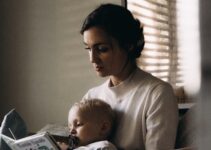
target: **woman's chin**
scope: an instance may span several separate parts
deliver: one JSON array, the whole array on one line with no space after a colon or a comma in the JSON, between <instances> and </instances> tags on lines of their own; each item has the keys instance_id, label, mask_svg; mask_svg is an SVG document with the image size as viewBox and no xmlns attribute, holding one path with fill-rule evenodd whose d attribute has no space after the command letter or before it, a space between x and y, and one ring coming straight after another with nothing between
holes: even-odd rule
<instances>
[{"instance_id":1,"label":"woman's chin","mask_svg":"<svg viewBox=\"0 0 211 150\"><path fill-rule=\"evenodd\" d=\"M107 77L109 75L102 72L96 72L97 76L102 77Z\"/></svg>"}]
</instances>

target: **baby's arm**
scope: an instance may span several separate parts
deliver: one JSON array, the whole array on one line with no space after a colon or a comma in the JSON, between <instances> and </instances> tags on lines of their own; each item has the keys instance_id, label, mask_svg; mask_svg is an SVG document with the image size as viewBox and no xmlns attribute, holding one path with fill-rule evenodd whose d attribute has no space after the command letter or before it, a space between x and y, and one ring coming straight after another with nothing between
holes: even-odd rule
<instances>
[{"instance_id":1,"label":"baby's arm","mask_svg":"<svg viewBox=\"0 0 211 150\"><path fill-rule=\"evenodd\" d=\"M66 143L62 142L57 142L57 143L61 150L68 150L68 146L69 147Z\"/></svg>"}]
</instances>

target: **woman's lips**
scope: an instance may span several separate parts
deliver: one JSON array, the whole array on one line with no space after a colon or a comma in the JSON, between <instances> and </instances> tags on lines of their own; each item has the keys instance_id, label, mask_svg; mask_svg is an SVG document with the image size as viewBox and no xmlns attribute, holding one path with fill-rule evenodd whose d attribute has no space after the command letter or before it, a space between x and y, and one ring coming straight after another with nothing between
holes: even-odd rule
<instances>
[{"instance_id":1,"label":"woman's lips","mask_svg":"<svg viewBox=\"0 0 211 150\"><path fill-rule=\"evenodd\" d=\"M101 66L95 66L95 70L98 71L100 71L104 68Z\"/></svg>"}]
</instances>

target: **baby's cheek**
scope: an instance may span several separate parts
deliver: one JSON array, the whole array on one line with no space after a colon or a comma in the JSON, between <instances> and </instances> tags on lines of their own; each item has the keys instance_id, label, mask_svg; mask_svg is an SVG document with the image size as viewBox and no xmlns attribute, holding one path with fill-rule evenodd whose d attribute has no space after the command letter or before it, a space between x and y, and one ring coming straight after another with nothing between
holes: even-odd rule
<instances>
[{"instance_id":1,"label":"baby's cheek","mask_svg":"<svg viewBox=\"0 0 211 150\"><path fill-rule=\"evenodd\" d=\"M77 135L79 138L83 138L84 134L86 131L83 130L83 128L79 128L78 130L77 128Z\"/></svg>"},{"instance_id":2,"label":"baby's cheek","mask_svg":"<svg viewBox=\"0 0 211 150\"><path fill-rule=\"evenodd\" d=\"M79 143L82 144L87 143L85 142L89 139L89 135L88 135L86 130L82 129L81 129L77 131L77 136L79 139Z\"/></svg>"}]
</instances>

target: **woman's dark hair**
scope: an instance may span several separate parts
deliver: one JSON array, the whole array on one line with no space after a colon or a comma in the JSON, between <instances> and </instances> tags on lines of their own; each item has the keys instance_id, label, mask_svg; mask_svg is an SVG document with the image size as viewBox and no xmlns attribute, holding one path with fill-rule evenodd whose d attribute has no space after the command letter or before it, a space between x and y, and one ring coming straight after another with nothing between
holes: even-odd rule
<instances>
[{"instance_id":1,"label":"woman's dark hair","mask_svg":"<svg viewBox=\"0 0 211 150\"><path fill-rule=\"evenodd\" d=\"M105 4L101 5L88 15L83 24L80 32L83 36L83 33L87 30L92 27L98 27L102 29L118 41L120 46L124 49L128 51L129 54L131 59L133 60L139 57L140 56L144 46L144 40L143 29L139 20L135 19L129 10L121 6L113 4Z\"/></svg>"}]
</instances>

